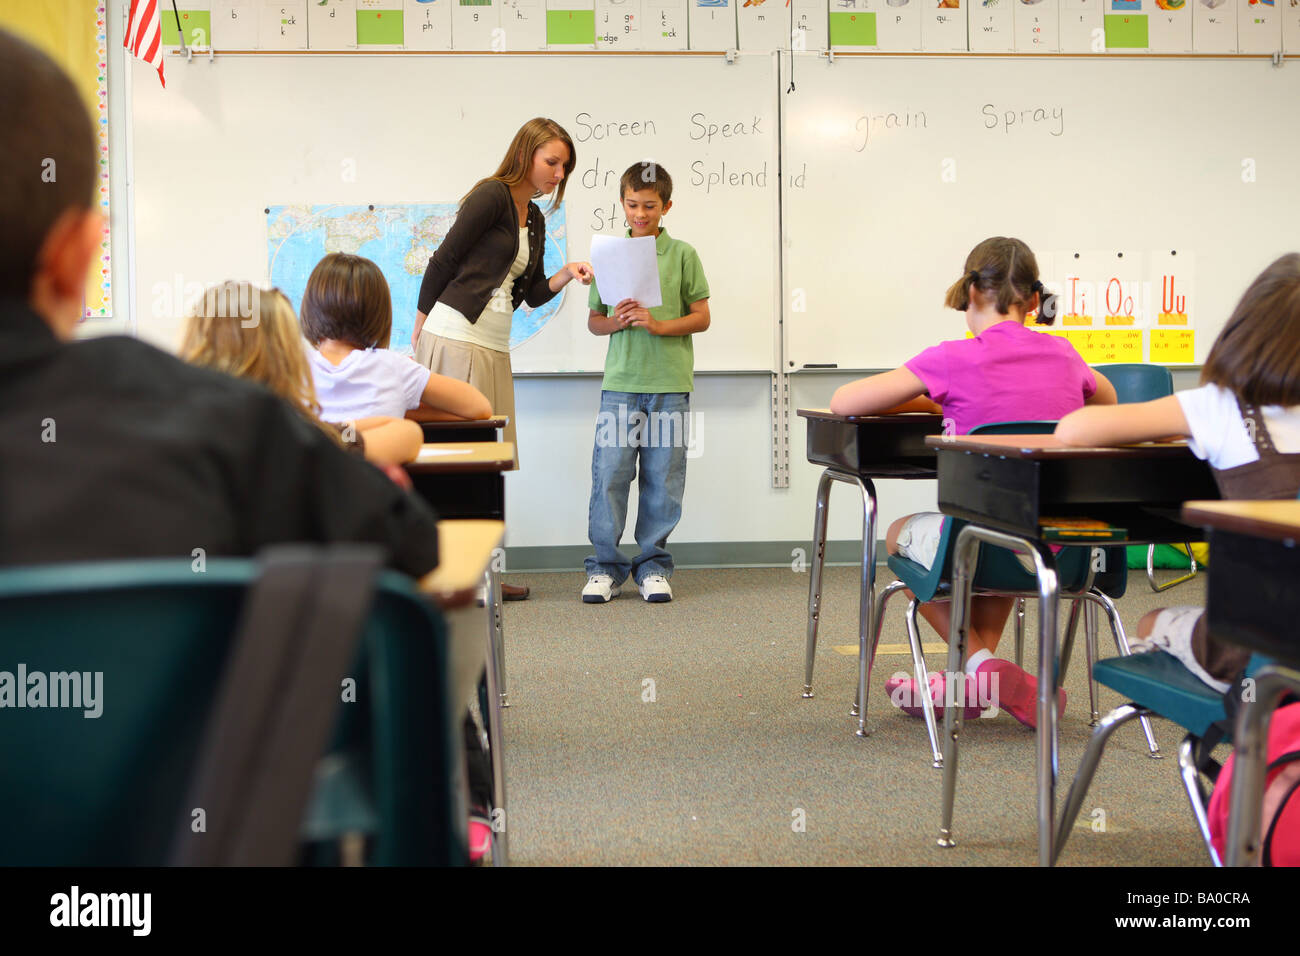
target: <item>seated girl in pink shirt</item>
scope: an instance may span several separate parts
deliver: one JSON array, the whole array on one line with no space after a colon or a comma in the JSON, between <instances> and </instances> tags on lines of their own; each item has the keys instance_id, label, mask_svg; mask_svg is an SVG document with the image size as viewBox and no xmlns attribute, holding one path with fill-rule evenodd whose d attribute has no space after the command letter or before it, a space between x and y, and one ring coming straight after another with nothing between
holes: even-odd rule
<instances>
[{"instance_id":1,"label":"seated girl in pink shirt","mask_svg":"<svg viewBox=\"0 0 1300 956\"><path fill-rule=\"evenodd\" d=\"M1055 420L1086 404L1115 404L1115 388L1100 374L1089 368L1066 338L1039 333L1025 326L1030 313L1037 311L1036 323L1050 326L1056 315L1055 296L1044 293L1033 252L1018 238L994 237L981 242L967 257L963 275L948 290L944 305L964 313L973 338L948 341L927 349L898 369L841 386L832 397L830 409L837 414L862 415L894 411L937 411L943 413L945 434L966 434L979 425L1010 420ZM1036 679L1011 662L993 657L1015 599L982 595L972 600L968 639L968 701L978 673L997 674L998 706L1029 727L1036 725ZM928 568L933 565L944 518L938 513L919 513L894 521L885 539L890 554L900 554ZM922 714L920 690L911 679L895 678L885 684L892 702L914 717ZM920 612L946 642L949 631L949 602L931 602L921 605ZM928 687L939 714L945 697L942 674L933 674ZM977 716L980 708L967 705L966 716ZM1061 691L1059 704L1063 713L1066 695Z\"/></svg>"}]
</instances>

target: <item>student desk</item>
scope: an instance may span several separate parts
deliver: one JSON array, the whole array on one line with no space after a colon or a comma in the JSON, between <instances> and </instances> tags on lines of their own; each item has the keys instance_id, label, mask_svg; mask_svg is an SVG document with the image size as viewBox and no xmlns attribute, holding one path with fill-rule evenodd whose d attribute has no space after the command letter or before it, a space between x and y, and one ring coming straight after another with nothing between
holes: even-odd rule
<instances>
[{"instance_id":1,"label":"student desk","mask_svg":"<svg viewBox=\"0 0 1300 956\"><path fill-rule=\"evenodd\" d=\"M1184 500L1219 497L1209 465L1194 457L1183 441L1105 448L1070 448L1048 435L933 436L924 441L937 453L938 501L941 512L971 522L958 535L953 556L952 621L947 672L964 673L966 630L973 573L980 541L1030 554L1036 565L1040 596L1037 740L1039 863L1047 867L1053 858L1056 773L1058 769L1056 688L1058 675L1057 618L1058 582L1052 549L1040 538L1040 521L1045 518L1090 517L1128 530L1123 540L1106 540L1104 544L1182 542L1199 537L1178 519ZM962 708L944 708L943 796L940 846L953 846L951 830Z\"/></svg>"},{"instance_id":2,"label":"student desk","mask_svg":"<svg viewBox=\"0 0 1300 956\"><path fill-rule=\"evenodd\" d=\"M504 520L504 472L514 469L514 446L509 442L449 442L423 445L418 460L404 465L415 491L431 505L441 518ZM503 633L501 617L500 571L497 562L492 562L489 571L489 616L497 658L500 699L503 707L509 707L505 667Z\"/></svg>"},{"instance_id":3,"label":"student desk","mask_svg":"<svg viewBox=\"0 0 1300 956\"><path fill-rule=\"evenodd\" d=\"M423 444L417 460L404 465L416 492L430 504L442 518L472 518L504 520L504 472L514 469L514 445L496 441L481 442L451 441Z\"/></svg>"},{"instance_id":4,"label":"student desk","mask_svg":"<svg viewBox=\"0 0 1300 956\"><path fill-rule=\"evenodd\" d=\"M440 564L419 581L420 590L434 599L442 610L448 631L449 661L449 690L455 702L468 702L478 686L482 674L486 673L488 700L496 702L484 716L487 723L492 773L493 805L489 810L506 808L501 704L497 686L497 659L488 610L476 602L477 589L489 578L494 551L500 546L504 536L504 522L489 520L443 520L438 522ZM493 865L504 865L509 857L505 829L494 835ZM458 725L457 742L463 749L463 738ZM463 751L459 765L464 766Z\"/></svg>"},{"instance_id":5,"label":"student desk","mask_svg":"<svg viewBox=\"0 0 1300 956\"><path fill-rule=\"evenodd\" d=\"M829 493L834 480L858 486L862 496L863 528L859 618L859 695L868 681L870 629L873 620L877 525L876 495L872 478L935 478L935 452L925 444L925 437L938 434L943 424L939 414L915 413L868 416L839 416L826 409L799 409L797 414L807 420L807 457L810 463L825 465L818 486L815 510L813 551L810 581L803 698L813 698L812 681L821 603L821 585L827 529ZM859 717L856 735L866 737L865 712L856 702L850 714Z\"/></svg>"},{"instance_id":6,"label":"student desk","mask_svg":"<svg viewBox=\"0 0 1300 956\"><path fill-rule=\"evenodd\" d=\"M405 417L420 424L423 431L425 443L456 442L495 442L501 440L501 431L508 423L508 417L499 415L477 420L460 419L432 409L418 408L407 412Z\"/></svg>"},{"instance_id":7,"label":"student desk","mask_svg":"<svg viewBox=\"0 0 1300 956\"><path fill-rule=\"evenodd\" d=\"M1182 515L1188 522L1210 529L1211 572L1207 588L1207 626L1215 636L1277 659L1281 666L1267 667L1257 673L1255 699L1242 704L1234 731L1236 769L1233 776L1226 858L1228 866L1253 866L1260 849L1261 804L1265 773L1269 718L1285 691L1300 692L1300 636L1296 636L1300 605L1300 501L1188 501Z\"/></svg>"}]
</instances>

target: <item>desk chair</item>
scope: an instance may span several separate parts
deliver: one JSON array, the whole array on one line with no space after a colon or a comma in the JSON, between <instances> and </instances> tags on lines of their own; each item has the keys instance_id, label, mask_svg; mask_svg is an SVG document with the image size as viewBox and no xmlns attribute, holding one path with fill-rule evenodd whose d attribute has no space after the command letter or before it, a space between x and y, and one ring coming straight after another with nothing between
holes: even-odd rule
<instances>
[{"instance_id":1,"label":"desk chair","mask_svg":"<svg viewBox=\"0 0 1300 956\"><path fill-rule=\"evenodd\" d=\"M1145 402L1173 394L1172 375L1168 368L1141 363L1123 363L1094 366L1114 385L1120 404ZM1157 546L1152 544L1147 547L1147 579L1152 590L1158 593L1167 590L1196 576L1198 569L1190 544L1186 545L1190 566L1189 573L1175 578L1163 584L1156 584L1154 561Z\"/></svg>"},{"instance_id":2,"label":"desk chair","mask_svg":"<svg viewBox=\"0 0 1300 956\"><path fill-rule=\"evenodd\" d=\"M1074 777L1059 824L1053 865L1060 857L1110 736L1122 725L1139 716L1161 716L1188 730L1178 749L1179 772L1196 824L1213 867L1223 864L1213 844L1207 814L1208 796L1197 755L1208 756L1207 736L1216 725L1222 727L1226 719L1223 695L1204 683L1173 656L1156 651L1100 661L1093 667L1097 681L1119 693L1130 701L1109 712L1094 732ZM1257 727L1262 710L1271 712L1281 691L1270 698L1264 678L1275 671L1264 656L1253 656L1245 673L1255 677L1261 706L1250 718L1244 705L1233 733L1214 735L1224 742L1248 739L1242 735L1243 720L1250 721L1253 742L1261 747ZM1261 773L1258 780L1246 781L1250 790L1243 799L1255 812L1253 833L1259 833L1258 817L1263 778ZM1293 688L1300 693L1300 679ZM1234 808L1238 794L1233 791Z\"/></svg>"},{"instance_id":3,"label":"desk chair","mask_svg":"<svg viewBox=\"0 0 1300 956\"><path fill-rule=\"evenodd\" d=\"M917 619L917 609L922 602L945 599L951 592L952 558L957 535L966 522L951 518L945 521L934 564L929 570L901 555L888 555L887 564L899 579L883 589L877 602L873 641L867 668L859 668L868 678L882 627L884 610L892 596L906 588L915 595L907 609L907 626L916 683L921 689L929 686ZM1105 569L1100 576L1095 573L1091 547L1065 547L1058 562L1062 596L1073 604L1060 654L1062 681L1065 677L1081 606L1099 606L1106 612L1119 655L1128 655L1129 649L1121 620L1111 598L1122 595L1127 578L1127 565L1115 552L1123 553L1123 548L1106 549ZM1012 553L1002 548L982 548L974 583L975 590L986 595L1016 597L1016 664L1021 664L1023 643L1023 598L1038 595L1036 575L1024 568ZM1051 434L1056 421L1029 421L992 423L972 429L972 434ZM942 769L943 761L933 704L928 693L923 693L922 709L931 746L932 766ZM1090 616L1086 639L1087 658L1090 671L1096 658L1096 616ZM1152 757L1160 756L1148 721L1143 718L1143 727ZM1090 701L1094 724L1097 717L1095 680L1090 677ZM857 709L861 712L867 687L860 679Z\"/></svg>"},{"instance_id":4,"label":"desk chair","mask_svg":"<svg viewBox=\"0 0 1300 956\"><path fill-rule=\"evenodd\" d=\"M342 712L336 738L351 746L316 769L324 784L306 818L307 841L359 830L371 837L370 863L461 863L466 859L464 805L451 785L456 722L442 687L447 672L441 618L404 576L387 571L365 581L374 605L358 614L365 626L357 646L357 627L335 649L343 671L358 678L355 710L340 707L330 691L317 749L282 748L289 761L308 765L301 781L285 784L282 763L224 775L212 756L231 740L219 718L235 714L257 689L236 667L246 649L259 647L264 631L244 626L243 613L260 599L269 600L297 627L300 609L319 615L336 611L319 600L321 577L306 601L287 601L259 562L213 558L199 574L188 559L67 564L0 571L0 644L4 660L34 673L102 673L99 717L88 718L77 708L8 709L0 742L0 766L8 770L0 795L0 865L154 865L195 860L195 846L221 854L221 863L267 862L262 836L273 832L292 863L311 785L310 772ZM292 738L302 711L276 702L293 680L262 680L270 721L249 721L256 757L274 758L282 735ZM215 779L234 814L216 814L208 801L205 835L192 828L197 781ZM248 777L243 793L270 794L269 801L246 800L230 785L235 777ZM281 675L306 668L288 654ZM282 795L298 787L297 805L285 805ZM331 780L348 782L355 798L350 800Z\"/></svg>"}]
</instances>

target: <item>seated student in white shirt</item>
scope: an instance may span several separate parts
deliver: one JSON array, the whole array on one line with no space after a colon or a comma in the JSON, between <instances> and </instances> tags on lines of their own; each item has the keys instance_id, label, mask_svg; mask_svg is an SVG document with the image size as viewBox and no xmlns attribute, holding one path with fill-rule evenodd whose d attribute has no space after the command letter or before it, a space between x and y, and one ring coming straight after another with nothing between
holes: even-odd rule
<instances>
[{"instance_id":1,"label":"seated student in white shirt","mask_svg":"<svg viewBox=\"0 0 1300 956\"><path fill-rule=\"evenodd\" d=\"M1079 409L1062 418L1054 433L1066 445L1122 444L1186 435L1191 451L1210 465L1224 499L1291 499L1300 491L1300 254L1290 253L1274 261L1251 283L1213 345L1203 367L1200 387L1143 403ZM1139 621L1137 649L1155 649L1174 655L1206 685L1225 693L1248 662L1249 651L1209 635L1201 607L1172 607L1150 612Z\"/></svg>"},{"instance_id":2,"label":"seated student in white shirt","mask_svg":"<svg viewBox=\"0 0 1300 956\"><path fill-rule=\"evenodd\" d=\"M468 383L434 373L409 358L388 350L392 324L391 298L387 282L378 267L367 258L335 252L324 257L311 272L302 301L300 321L304 335L315 349L308 356L323 420L345 421L372 416L399 417L422 404L467 419L489 418L493 412L486 396Z\"/></svg>"}]
</instances>

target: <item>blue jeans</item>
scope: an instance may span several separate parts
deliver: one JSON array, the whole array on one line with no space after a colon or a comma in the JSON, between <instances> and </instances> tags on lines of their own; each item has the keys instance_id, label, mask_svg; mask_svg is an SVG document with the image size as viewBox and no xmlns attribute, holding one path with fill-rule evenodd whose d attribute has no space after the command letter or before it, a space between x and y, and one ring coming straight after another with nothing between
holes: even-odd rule
<instances>
[{"instance_id":1,"label":"blue jeans","mask_svg":"<svg viewBox=\"0 0 1300 956\"><path fill-rule=\"evenodd\" d=\"M681 518L689 428L689 393L644 394L602 391L592 462L592 485L589 508L589 539L596 551L584 561L587 574L607 573L620 585L631 575L638 584L648 575L659 574L670 577L674 563L664 545ZM641 553L631 562L617 548L625 527L630 484L637 475L639 461L639 496L635 538Z\"/></svg>"}]
</instances>

